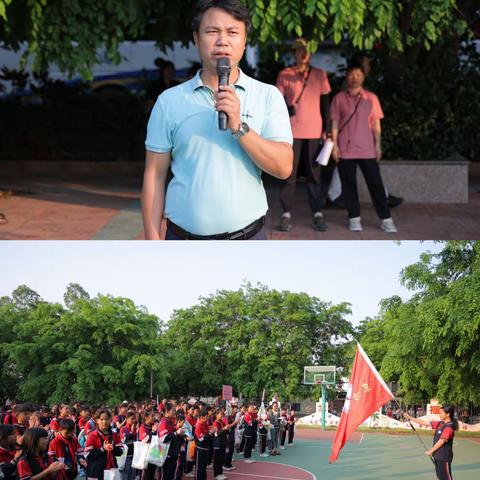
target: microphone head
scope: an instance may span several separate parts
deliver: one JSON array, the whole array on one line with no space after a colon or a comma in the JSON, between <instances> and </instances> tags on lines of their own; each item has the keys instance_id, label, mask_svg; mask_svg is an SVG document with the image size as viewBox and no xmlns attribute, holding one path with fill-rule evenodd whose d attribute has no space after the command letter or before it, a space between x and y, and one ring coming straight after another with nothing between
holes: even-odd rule
<instances>
[{"instance_id":1,"label":"microphone head","mask_svg":"<svg viewBox=\"0 0 480 480\"><path fill-rule=\"evenodd\" d=\"M225 73L229 74L231 70L230 61L231 60L227 57L220 57L217 62L217 73L220 77L220 74L225 74Z\"/></svg>"}]
</instances>

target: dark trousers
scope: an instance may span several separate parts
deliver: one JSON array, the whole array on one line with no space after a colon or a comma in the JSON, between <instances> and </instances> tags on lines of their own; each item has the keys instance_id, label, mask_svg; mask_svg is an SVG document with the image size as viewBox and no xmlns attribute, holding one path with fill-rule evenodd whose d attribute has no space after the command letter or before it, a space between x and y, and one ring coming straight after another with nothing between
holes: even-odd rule
<instances>
[{"instance_id":1,"label":"dark trousers","mask_svg":"<svg viewBox=\"0 0 480 480\"><path fill-rule=\"evenodd\" d=\"M260 454L261 454L265 453L266 449L267 440L267 436L266 432L265 434L260 433L259 435L260 439Z\"/></svg>"},{"instance_id":2,"label":"dark trousers","mask_svg":"<svg viewBox=\"0 0 480 480\"><path fill-rule=\"evenodd\" d=\"M242 453L244 451L245 447L246 439L245 435L242 435L241 441L237 451L238 453Z\"/></svg>"},{"instance_id":3,"label":"dark trousers","mask_svg":"<svg viewBox=\"0 0 480 480\"><path fill-rule=\"evenodd\" d=\"M226 447L224 446L220 447L215 447L214 449L214 453L213 466L214 476L221 475L223 474L223 464L224 466Z\"/></svg>"},{"instance_id":4,"label":"dark trousers","mask_svg":"<svg viewBox=\"0 0 480 480\"><path fill-rule=\"evenodd\" d=\"M280 435L280 442L281 446L284 446L285 444L286 439L287 431L286 427L282 427Z\"/></svg>"},{"instance_id":5,"label":"dark trousers","mask_svg":"<svg viewBox=\"0 0 480 480\"><path fill-rule=\"evenodd\" d=\"M382 219L390 218L391 214L388 205L382 178L381 178L379 165L376 159L340 159L338 166L342 187L342 191L348 212L349 218L355 218L360 216L360 206L358 196L356 172L358 163L366 182L375 209L378 216Z\"/></svg>"},{"instance_id":6,"label":"dark trousers","mask_svg":"<svg viewBox=\"0 0 480 480\"><path fill-rule=\"evenodd\" d=\"M148 464L146 469L142 471L141 480L155 480L156 473L157 469L157 466L153 464Z\"/></svg>"},{"instance_id":7,"label":"dark trousers","mask_svg":"<svg viewBox=\"0 0 480 480\"><path fill-rule=\"evenodd\" d=\"M290 424L289 426L288 424L288 444L292 444L294 440L295 425L294 424Z\"/></svg>"},{"instance_id":8,"label":"dark trousers","mask_svg":"<svg viewBox=\"0 0 480 480\"><path fill-rule=\"evenodd\" d=\"M232 467L232 460L234 452L235 444L235 435L233 434L234 435L229 435L228 446L225 456L224 466L228 467Z\"/></svg>"},{"instance_id":9,"label":"dark trousers","mask_svg":"<svg viewBox=\"0 0 480 480\"><path fill-rule=\"evenodd\" d=\"M263 227L259 232L249 239L250 240L267 240L265 227ZM165 240L183 240L183 239L179 237L172 232L170 228L167 228L166 237L165 235Z\"/></svg>"},{"instance_id":10,"label":"dark trousers","mask_svg":"<svg viewBox=\"0 0 480 480\"><path fill-rule=\"evenodd\" d=\"M175 476L175 480L182 480L183 474L188 472L187 471L187 462L186 460L187 452L186 451L180 452L177 463Z\"/></svg>"},{"instance_id":11,"label":"dark trousers","mask_svg":"<svg viewBox=\"0 0 480 480\"><path fill-rule=\"evenodd\" d=\"M320 139L294 139L293 147L294 153L293 169L289 178L283 182L280 194L280 199L283 212L290 212L296 187L298 169L300 164L303 166L307 177L307 193L309 205L312 213L323 211L330 183L335 165L332 160L326 167L321 166L315 161L320 149Z\"/></svg>"},{"instance_id":12,"label":"dark trousers","mask_svg":"<svg viewBox=\"0 0 480 480\"><path fill-rule=\"evenodd\" d=\"M207 480L207 472L206 472L208 464L208 458L209 454L208 449L202 449L197 446L196 459L196 473L195 480Z\"/></svg>"},{"instance_id":13,"label":"dark trousers","mask_svg":"<svg viewBox=\"0 0 480 480\"><path fill-rule=\"evenodd\" d=\"M186 465L185 473L190 473L192 471L195 464L195 461L188 461L187 460Z\"/></svg>"},{"instance_id":14,"label":"dark trousers","mask_svg":"<svg viewBox=\"0 0 480 480\"><path fill-rule=\"evenodd\" d=\"M178 457L176 456L167 456L167 458L164 463L161 470L162 470L162 480L175 480L175 476L177 465Z\"/></svg>"},{"instance_id":15,"label":"dark trousers","mask_svg":"<svg viewBox=\"0 0 480 480\"><path fill-rule=\"evenodd\" d=\"M451 462L448 462L436 460L435 465L436 474L438 479L441 480L452 480L453 478L451 472Z\"/></svg>"},{"instance_id":16,"label":"dark trousers","mask_svg":"<svg viewBox=\"0 0 480 480\"><path fill-rule=\"evenodd\" d=\"M244 457L246 459L251 458L253 446L254 446L254 437L252 436L245 436L245 440Z\"/></svg>"}]
</instances>

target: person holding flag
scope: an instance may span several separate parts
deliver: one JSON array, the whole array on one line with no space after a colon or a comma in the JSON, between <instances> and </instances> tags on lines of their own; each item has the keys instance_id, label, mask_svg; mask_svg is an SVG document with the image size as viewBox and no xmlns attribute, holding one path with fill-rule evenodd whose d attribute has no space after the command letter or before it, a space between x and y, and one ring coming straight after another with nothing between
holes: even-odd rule
<instances>
[{"instance_id":1,"label":"person holding flag","mask_svg":"<svg viewBox=\"0 0 480 480\"><path fill-rule=\"evenodd\" d=\"M382 407L387 402L394 399L394 396L359 343L357 343L357 349L351 373L346 399L332 447L329 463L336 461L341 450L347 441L349 436L371 415Z\"/></svg>"},{"instance_id":2,"label":"person holding flag","mask_svg":"<svg viewBox=\"0 0 480 480\"><path fill-rule=\"evenodd\" d=\"M405 418L420 425L430 427L435 430L433 441L433 447L424 453L428 456L433 457L434 461L437 478L440 480L452 480L451 465L453 458L453 441L455 433L458 429L458 421L455 417L453 406L445 405L440 408L439 413L440 421L434 421L430 422L426 420L413 417L407 413L404 413Z\"/></svg>"}]
</instances>

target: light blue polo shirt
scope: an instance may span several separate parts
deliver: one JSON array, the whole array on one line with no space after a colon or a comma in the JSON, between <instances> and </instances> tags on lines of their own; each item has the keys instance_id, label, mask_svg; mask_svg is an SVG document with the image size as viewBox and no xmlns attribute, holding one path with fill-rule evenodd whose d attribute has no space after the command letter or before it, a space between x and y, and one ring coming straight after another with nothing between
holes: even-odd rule
<instances>
[{"instance_id":1,"label":"light blue polo shirt","mask_svg":"<svg viewBox=\"0 0 480 480\"><path fill-rule=\"evenodd\" d=\"M148 123L146 149L155 152L171 152L173 178L168 186L165 203L165 216L185 230L198 235L210 235L237 231L266 214L268 208L266 195L261 178L261 172L229 130L221 132L218 128L218 113L214 110L214 92L202 83L199 72L193 79L165 91L159 96L153 109ZM284 99L276 87L262 83L240 72L239 78L235 86L241 105L242 120L253 130L267 140L293 143L289 117Z\"/></svg>"}]
</instances>

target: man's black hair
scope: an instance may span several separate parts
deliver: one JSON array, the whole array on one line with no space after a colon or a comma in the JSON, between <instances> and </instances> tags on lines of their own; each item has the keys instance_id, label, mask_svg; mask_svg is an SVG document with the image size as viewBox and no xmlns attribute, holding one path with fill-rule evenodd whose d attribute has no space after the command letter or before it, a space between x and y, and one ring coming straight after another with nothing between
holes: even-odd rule
<instances>
[{"instance_id":1,"label":"man's black hair","mask_svg":"<svg viewBox=\"0 0 480 480\"><path fill-rule=\"evenodd\" d=\"M199 0L195 6L192 21L192 29L194 32L198 32L203 15L209 8L218 8L224 10L237 20L242 21L245 25L247 35L251 26L251 17L248 8L239 0Z\"/></svg>"}]
</instances>

